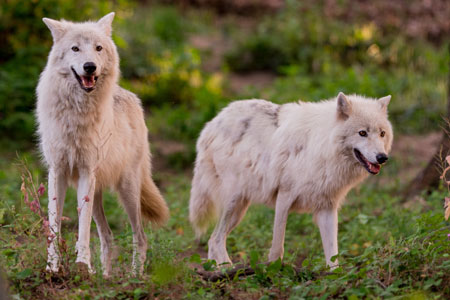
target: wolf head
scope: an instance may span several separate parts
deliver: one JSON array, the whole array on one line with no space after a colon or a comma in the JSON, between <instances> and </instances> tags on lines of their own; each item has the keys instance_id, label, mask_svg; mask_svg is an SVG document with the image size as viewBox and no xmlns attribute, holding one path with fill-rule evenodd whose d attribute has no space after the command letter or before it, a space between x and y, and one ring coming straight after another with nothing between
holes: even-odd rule
<instances>
[{"instance_id":1,"label":"wolf head","mask_svg":"<svg viewBox=\"0 0 450 300\"><path fill-rule=\"evenodd\" d=\"M111 81L116 81L119 73L118 66L118 57L117 50L111 38L112 24L114 13L110 13L96 22L74 23L62 20L58 21L46 18L43 18L43 22L47 25L52 34L54 43L49 57L49 61L47 66L48 72L52 72L65 78L68 84L81 88L84 92L89 93L101 87L106 82Z\"/></svg>"},{"instance_id":2,"label":"wolf head","mask_svg":"<svg viewBox=\"0 0 450 300\"><path fill-rule=\"evenodd\" d=\"M387 108L392 96L388 96L378 99L369 99L355 95L347 96L340 92L337 98L337 118L341 126L337 126L342 143L349 157L362 167L372 174L378 174L381 168L381 164L385 163L388 159L388 155L391 149L393 137L392 127L388 119Z\"/></svg>"}]
</instances>

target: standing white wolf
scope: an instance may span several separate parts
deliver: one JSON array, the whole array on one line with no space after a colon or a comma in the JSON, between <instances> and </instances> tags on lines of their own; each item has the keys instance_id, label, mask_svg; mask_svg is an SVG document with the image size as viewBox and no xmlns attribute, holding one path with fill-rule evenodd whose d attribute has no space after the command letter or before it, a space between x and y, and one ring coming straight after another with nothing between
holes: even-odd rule
<instances>
[{"instance_id":1,"label":"standing white wolf","mask_svg":"<svg viewBox=\"0 0 450 300\"><path fill-rule=\"evenodd\" d=\"M341 92L336 99L315 103L293 103L278 105L262 100L237 101L229 105L204 127L197 144L197 155L190 201L190 220L199 237L205 232L212 218L220 219L209 240L208 259L215 259L218 263L231 262L226 250L226 238L242 219L251 203L261 203L275 208L275 215L272 245L269 256L269 262L283 257L285 229L289 211L312 213L320 231L327 264L332 267L337 266L337 261L332 262L330 258L338 253L337 233L338 229L338 209L350 189L367 177L368 173L377 174L388 157L393 137L392 127L387 117L387 107L391 97L387 96L377 100L354 95L346 96Z\"/></svg>"},{"instance_id":2,"label":"standing white wolf","mask_svg":"<svg viewBox=\"0 0 450 300\"><path fill-rule=\"evenodd\" d=\"M77 187L77 196L79 216L79 225L76 262L91 270L89 241L92 216L96 222L101 243L101 258L104 276L111 272L113 237L105 216L102 203L102 189L110 187L116 188L129 218L133 232L133 272L142 273L146 256L147 242L143 229L141 215L158 225L164 223L168 217L168 209L158 189L151 178L151 159L144 116L140 101L134 94L118 86L119 70L119 59L116 47L111 38L112 24L114 13L110 13L97 22L74 23L43 18L52 33L54 43L46 67L41 75L37 90L37 115L41 150L49 169L48 183L50 238L48 250L48 270L58 272L60 255L57 241L61 226L61 219L66 189L70 185Z\"/></svg>"}]
</instances>

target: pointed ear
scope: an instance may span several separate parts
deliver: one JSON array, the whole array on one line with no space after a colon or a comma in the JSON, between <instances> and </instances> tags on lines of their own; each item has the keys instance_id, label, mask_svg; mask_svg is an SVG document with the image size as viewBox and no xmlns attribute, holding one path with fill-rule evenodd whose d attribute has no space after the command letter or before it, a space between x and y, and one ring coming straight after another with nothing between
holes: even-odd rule
<instances>
[{"instance_id":1,"label":"pointed ear","mask_svg":"<svg viewBox=\"0 0 450 300\"><path fill-rule=\"evenodd\" d=\"M43 21L50 30L53 38L54 42L56 42L63 36L66 31L66 25L62 22L47 18L42 18Z\"/></svg>"},{"instance_id":2,"label":"pointed ear","mask_svg":"<svg viewBox=\"0 0 450 300\"><path fill-rule=\"evenodd\" d=\"M383 97L379 99L378 98L378 103L379 103L383 112L387 113L387 108L389 104L391 99L391 95L390 95Z\"/></svg>"},{"instance_id":3,"label":"pointed ear","mask_svg":"<svg viewBox=\"0 0 450 300\"><path fill-rule=\"evenodd\" d=\"M97 23L102 29L105 33L106 35L110 36L112 31L112 22L114 18L115 14L114 12L111 12L100 19Z\"/></svg>"},{"instance_id":4,"label":"pointed ear","mask_svg":"<svg viewBox=\"0 0 450 300\"><path fill-rule=\"evenodd\" d=\"M351 103L348 99L344 93L340 92L337 97L337 108L338 118L345 120L349 118L352 109L351 104Z\"/></svg>"}]
</instances>

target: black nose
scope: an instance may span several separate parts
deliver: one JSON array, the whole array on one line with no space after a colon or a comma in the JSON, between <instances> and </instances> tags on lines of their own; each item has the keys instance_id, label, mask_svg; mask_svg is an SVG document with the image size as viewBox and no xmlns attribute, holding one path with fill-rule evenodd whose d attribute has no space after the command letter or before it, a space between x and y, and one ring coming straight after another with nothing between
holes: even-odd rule
<instances>
[{"instance_id":1,"label":"black nose","mask_svg":"<svg viewBox=\"0 0 450 300\"><path fill-rule=\"evenodd\" d=\"M377 162L381 164L382 164L388 160L388 156L387 155L383 153L380 153L376 155Z\"/></svg>"},{"instance_id":2,"label":"black nose","mask_svg":"<svg viewBox=\"0 0 450 300\"><path fill-rule=\"evenodd\" d=\"M96 67L95 63L91 62L86 62L83 66L83 68L87 74L91 74L95 72L96 71Z\"/></svg>"}]
</instances>

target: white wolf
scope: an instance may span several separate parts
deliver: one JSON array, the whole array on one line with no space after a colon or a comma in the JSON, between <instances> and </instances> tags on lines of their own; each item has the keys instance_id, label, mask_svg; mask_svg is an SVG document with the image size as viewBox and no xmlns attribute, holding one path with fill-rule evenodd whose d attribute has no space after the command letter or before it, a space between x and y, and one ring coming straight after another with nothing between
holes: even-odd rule
<instances>
[{"instance_id":1,"label":"white wolf","mask_svg":"<svg viewBox=\"0 0 450 300\"><path fill-rule=\"evenodd\" d=\"M197 154L190 200L190 220L199 238L205 231L213 217L219 220L209 240L208 259L214 259L219 263L231 262L226 250L226 237L239 223L245 214L250 203L261 203L275 208L275 215L272 245L269 255L269 262L283 257L285 229L289 211L313 213L320 231L327 264L332 267L337 266L337 261L332 262L330 258L338 253L337 235L338 223L337 211L348 191L366 177L368 173L377 174L388 157L393 138L392 128L387 116L387 107L391 97L387 96L378 100L370 99L355 95L349 96L340 93L336 99L314 103L299 102L279 105L263 100L234 101L205 126L197 143Z\"/></svg>"},{"instance_id":2,"label":"white wolf","mask_svg":"<svg viewBox=\"0 0 450 300\"><path fill-rule=\"evenodd\" d=\"M133 272L142 273L146 256L147 242L143 229L141 215L158 224L162 224L168 217L168 209L158 189L151 178L151 159L144 116L140 101L134 94L118 86L119 68L119 59L116 47L111 38L111 25L115 13L110 13L97 22L73 23L66 21L57 21L45 18L43 20L52 33L54 43L45 68L41 75L37 90L37 116L41 150L49 169L48 183L50 238L48 250L48 270L58 272L60 255L58 249L57 237L60 231L62 213L66 189L70 185L77 187L77 196L79 216L79 225L76 262L82 267L91 271L89 241L92 216L96 222L101 243L101 258L104 276L111 272L113 237L105 216L102 203L102 190L109 187L116 188L129 218L133 232Z\"/></svg>"}]
</instances>

